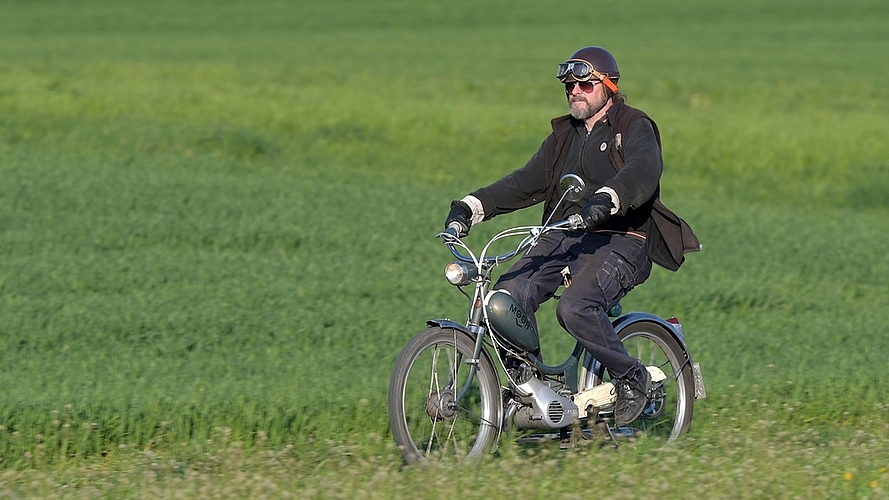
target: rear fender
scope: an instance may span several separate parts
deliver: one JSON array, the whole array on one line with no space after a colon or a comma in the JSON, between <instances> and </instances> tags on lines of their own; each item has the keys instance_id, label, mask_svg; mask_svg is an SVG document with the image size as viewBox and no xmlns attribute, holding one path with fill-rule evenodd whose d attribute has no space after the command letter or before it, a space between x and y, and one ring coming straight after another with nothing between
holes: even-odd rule
<instances>
[{"instance_id":1,"label":"rear fender","mask_svg":"<svg viewBox=\"0 0 889 500\"><path fill-rule=\"evenodd\" d=\"M683 350L689 365L691 367L694 380L695 399L701 399L706 398L706 391L701 370L699 363L694 362L686 344L683 330L681 324L674 324L650 313L638 312L634 312L619 317L613 321L615 331L619 332L623 329L633 324L641 322L650 322L661 326L671 333L674 338ZM598 369L598 366L594 366L589 369ZM590 362L597 364L598 360Z\"/></svg>"},{"instance_id":2,"label":"rear fender","mask_svg":"<svg viewBox=\"0 0 889 500\"><path fill-rule=\"evenodd\" d=\"M644 312L632 312L623 315L615 319L612 323L616 333L633 324L644 322L649 322L657 324L665 328L674 337L685 352L690 363L691 357L685 340L684 333L681 326L673 324L655 315Z\"/></svg>"},{"instance_id":3,"label":"rear fender","mask_svg":"<svg viewBox=\"0 0 889 500\"><path fill-rule=\"evenodd\" d=\"M699 364L694 362L689 352L681 325L675 325L653 314L642 312L632 312L616 318L612 323L615 330L618 334L625 328L638 323L653 323L662 327L676 340L685 355L688 364L691 368L694 379L695 391L695 399L702 399L707 397ZM601 382L599 378L603 370L601 363L589 354L585 352L583 367L581 371L581 380L587 389Z\"/></svg>"}]
</instances>

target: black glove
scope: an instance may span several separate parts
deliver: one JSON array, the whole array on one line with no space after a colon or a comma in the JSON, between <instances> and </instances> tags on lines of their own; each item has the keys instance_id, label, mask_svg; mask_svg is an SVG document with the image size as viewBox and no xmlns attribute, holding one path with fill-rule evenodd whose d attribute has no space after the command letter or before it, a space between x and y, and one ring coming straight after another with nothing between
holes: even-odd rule
<instances>
[{"instance_id":1,"label":"black glove","mask_svg":"<svg viewBox=\"0 0 889 500\"><path fill-rule=\"evenodd\" d=\"M586 230L592 230L606 222L610 217L613 206L612 199L609 194L603 192L594 194L587 202L581 210L580 214L586 226Z\"/></svg>"},{"instance_id":2,"label":"black glove","mask_svg":"<svg viewBox=\"0 0 889 500\"><path fill-rule=\"evenodd\" d=\"M451 209L445 223L445 228L448 229L454 223L459 224L458 236L462 238L468 235L471 225L472 210L464 201L453 201L451 204Z\"/></svg>"}]
</instances>

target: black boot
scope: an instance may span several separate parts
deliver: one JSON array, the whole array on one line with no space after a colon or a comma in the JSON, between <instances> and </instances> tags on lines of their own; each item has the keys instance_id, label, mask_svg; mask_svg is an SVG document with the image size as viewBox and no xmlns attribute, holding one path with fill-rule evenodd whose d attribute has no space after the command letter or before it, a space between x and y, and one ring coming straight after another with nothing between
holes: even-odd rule
<instances>
[{"instance_id":1,"label":"black boot","mask_svg":"<svg viewBox=\"0 0 889 500\"><path fill-rule=\"evenodd\" d=\"M647 369L643 368L641 381L633 381L623 378L614 380L617 392L614 413L615 426L620 427L629 424L638 418L648 403L648 396L651 385L651 376Z\"/></svg>"}]
</instances>

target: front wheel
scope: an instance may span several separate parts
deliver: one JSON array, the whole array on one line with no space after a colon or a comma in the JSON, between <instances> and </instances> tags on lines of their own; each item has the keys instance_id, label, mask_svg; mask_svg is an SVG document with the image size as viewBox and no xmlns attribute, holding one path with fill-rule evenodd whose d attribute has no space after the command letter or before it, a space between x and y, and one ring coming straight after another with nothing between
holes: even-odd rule
<instances>
[{"instance_id":1,"label":"front wheel","mask_svg":"<svg viewBox=\"0 0 889 500\"><path fill-rule=\"evenodd\" d=\"M491 448L499 432L502 412L499 379L490 358L483 353L479 357L476 370L472 370L474 363L466 363L473 358L475 340L459 330L434 327L418 333L402 350L396 361L390 381L388 400L390 427L397 446L408 463L428 461L460 461L478 458Z\"/></svg>"},{"instance_id":2,"label":"front wheel","mask_svg":"<svg viewBox=\"0 0 889 500\"><path fill-rule=\"evenodd\" d=\"M662 439L669 443L674 441L687 430L692 420L695 391L693 369L686 353L672 334L664 326L648 321L643 321L626 326L618 335L630 355L638 359L646 366L654 366L660 368L668 378L662 382L652 384L649 403L639 418L630 424L614 430L618 436L630 436L643 435ZM611 379L606 370L587 354L584 366L588 369L582 381L584 390Z\"/></svg>"}]
</instances>

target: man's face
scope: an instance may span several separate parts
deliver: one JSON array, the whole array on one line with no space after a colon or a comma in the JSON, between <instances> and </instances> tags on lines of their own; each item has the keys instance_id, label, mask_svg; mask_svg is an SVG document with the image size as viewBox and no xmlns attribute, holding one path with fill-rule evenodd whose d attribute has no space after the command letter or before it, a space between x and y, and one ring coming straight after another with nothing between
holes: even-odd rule
<instances>
[{"instance_id":1,"label":"man's face","mask_svg":"<svg viewBox=\"0 0 889 500\"><path fill-rule=\"evenodd\" d=\"M575 118L581 120L585 120L595 115L606 103L608 98L606 94L604 85L598 81L592 81L588 82L565 82L566 94L568 101L570 114ZM588 83L594 85L591 91L586 92L580 87L588 87Z\"/></svg>"}]
</instances>

